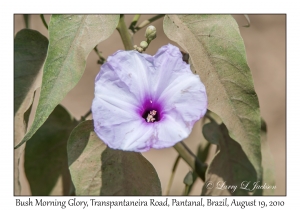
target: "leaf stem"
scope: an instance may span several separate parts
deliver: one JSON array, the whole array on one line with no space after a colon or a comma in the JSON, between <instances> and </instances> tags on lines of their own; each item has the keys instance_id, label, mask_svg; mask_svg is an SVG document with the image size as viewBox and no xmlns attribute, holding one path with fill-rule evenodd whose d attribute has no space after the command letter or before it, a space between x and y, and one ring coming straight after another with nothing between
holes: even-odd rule
<instances>
[{"instance_id":1,"label":"leaf stem","mask_svg":"<svg viewBox=\"0 0 300 210\"><path fill-rule=\"evenodd\" d=\"M165 195L169 195L170 189L174 178L175 172L177 168L179 161L181 157L182 156L178 155L174 163L172 171L168 184L168 186L167 186Z\"/></svg>"},{"instance_id":2,"label":"leaf stem","mask_svg":"<svg viewBox=\"0 0 300 210\"><path fill-rule=\"evenodd\" d=\"M92 114L91 109L85 114L85 115L81 117L81 121L85 121L87 117L91 114Z\"/></svg>"},{"instance_id":3,"label":"leaf stem","mask_svg":"<svg viewBox=\"0 0 300 210\"><path fill-rule=\"evenodd\" d=\"M217 122L213 119L214 118L210 116L211 111L209 110L207 110L206 114L203 116L207 118L212 122L216 122L215 123Z\"/></svg>"},{"instance_id":4,"label":"leaf stem","mask_svg":"<svg viewBox=\"0 0 300 210\"><path fill-rule=\"evenodd\" d=\"M134 34L134 29L141 15L137 14L138 15L135 15L129 27L129 28Z\"/></svg>"},{"instance_id":5,"label":"leaf stem","mask_svg":"<svg viewBox=\"0 0 300 210\"><path fill-rule=\"evenodd\" d=\"M43 14L40 14L41 19L43 23L47 30L48 30L48 26Z\"/></svg>"},{"instance_id":6,"label":"leaf stem","mask_svg":"<svg viewBox=\"0 0 300 210\"><path fill-rule=\"evenodd\" d=\"M125 48L125 50L133 50L132 38L130 34L129 35L129 30L128 30L124 20L124 15L121 15L120 18L117 28L118 31L120 35Z\"/></svg>"},{"instance_id":7,"label":"leaf stem","mask_svg":"<svg viewBox=\"0 0 300 210\"><path fill-rule=\"evenodd\" d=\"M188 165L193 169L204 182L205 179L205 172L207 167L206 164L202 163L199 159L183 142L179 142L181 143L178 143L173 146L174 148Z\"/></svg>"},{"instance_id":8,"label":"leaf stem","mask_svg":"<svg viewBox=\"0 0 300 210\"><path fill-rule=\"evenodd\" d=\"M199 177L204 181L205 179L205 174L207 166L206 164L205 164L201 161L200 160L187 146L184 142L180 142L183 146L188 152L189 154L195 158L195 170Z\"/></svg>"},{"instance_id":9,"label":"leaf stem","mask_svg":"<svg viewBox=\"0 0 300 210\"><path fill-rule=\"evenodd\" d=\"M248 23L249 24L242 26L245 27L250 27L250 20L249 16L245 14L244 16Z\"/></svg>"},{"instance_id":10,"label":"leaf stem","mask_svg":"<svg viewBox=\"0 0 300 210\"><path fill-rule=\"evenodd\" d=\"M26 29L29 29L29 21L30 15L26 14L25 14L23 16L25 24Z\"/></svg>"},{"instance_id":11,"label":"leaf stem","mask_svg":"<svg viewBox=\"0 0 300 210\"><path fill-rule=\"evenodd\" d=\"M159 14L161 15L157 15L149 19L142 22L139 26L135 27L133 31L131 32L135 33L144 27L158 19L164 16L164 14Z\"/></svg>"}]
</instances>

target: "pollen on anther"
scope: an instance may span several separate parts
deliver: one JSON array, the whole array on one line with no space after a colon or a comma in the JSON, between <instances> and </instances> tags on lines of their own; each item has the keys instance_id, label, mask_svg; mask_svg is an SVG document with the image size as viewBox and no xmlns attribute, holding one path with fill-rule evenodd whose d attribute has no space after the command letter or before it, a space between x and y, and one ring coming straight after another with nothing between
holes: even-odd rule
<instances>
[{"instance_id":1,"label":"pollen on anther","mask_svg":"<svg viewBox=\"0 0 300 210\"><path fill-rule=\"evenodd\" d=\"M147 116L146 121L149 122L155 122L156 120L154 116L156 115L157 111L156 110L152 110L152 112L151 110Z\"/></svg>"}]
</instances>

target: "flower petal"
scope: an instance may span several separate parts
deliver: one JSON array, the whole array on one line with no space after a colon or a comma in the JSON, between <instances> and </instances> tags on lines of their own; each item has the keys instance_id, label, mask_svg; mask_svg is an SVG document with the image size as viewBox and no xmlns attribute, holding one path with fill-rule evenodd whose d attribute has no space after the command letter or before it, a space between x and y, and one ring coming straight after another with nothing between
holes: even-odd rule
<instances>
[{"instance_id":1,"label":"flower petal","mask_svg":"<svg viewBox=\"0 0 300 210\"><path fill-rule=\"evenodd\" d=\"M152 148L159 149L170 147L175 145L175 144L188 137L191 131L190 131L189 127L185 126L182 125L182 120L181 122L177 122L169 115L168 114L162 122L161 121L156 124L154 133L156 133L157 140L156 140L152 146Z\"/></svg>"},{"instance_id":2,"label":"flower petal","mask_svg":"<svg viewBox=\"0 0 300 210\"><path fill-rule=\"evenodd\" d=\"M170 44L167 45L162 47L158 50L158 51L154 56L154 61L153 65L154 65L156 71L151 74L152 79L152 83L153 83L151 87L154 91L155 93L155 98L159 97L159 96L166 88L170 84L179 77L180 78L181 77L183 73L190 72L190 70L189 65L185 63L182 59L182 55L179 49L176 47Z\"/></svg>"},{"instance_id":3,"label":"flower petal","mask_svg":"<svg viewBox=\"0 0 300 210\"><path fill-rule=\"evenodd\" d=\"M114 149L120 149L130 151L148 151L151 147L151 138L153 127L153 125L147 123L142 117L137 110L141 110L141 105L145 97L151 94L147 80L148 77L147 72L149 68L153 68L151 63L146 59L153 60L152 56L144 55L134 51L120 51L109 57L107 63L103 64L100 71L95 80L95 97L92 104L92 110L94 122L94 129L98 136L110 147Z\"/></svg>"},{"instance_id":4,"label":"flower petal","mask_svg":"<svg viewBox=\"0 0 300 210\"><path fill-rule=\"evenodd\" d=\"M177 79L167 87L165 91L163 92L158 100L159 102L164 104L164 112L170 115L174 118L176 122L181 121L187 122L191 130L194 123L205 115L207 108L207 97L204 85L200 81L199 77L195 75L182 75L180 79Z\"/></svg>"},{"instance_id":5,"label":"flower petal","mask_svg":"<svg viewBox=\"0 0 300 210\"><path fill-rule=\"evenodd\" d=\"M103 76L101 75L109 71L111 75L113 71L117 83L116 86L121 88L128 92L135 97L138 101L142 101L146 94L151 94L150 88L151 86L148 81L149 76L149 69L153 68L151 61L154 59L149 55L141 54L136 51L117 51L114 55L109 57L106 63L101 67L101 71L99 75L96 79L97 80ZM111 80L108 75L108 80Z\"/></svg>"},{"instance_id":6,"label":"flower petal","mask_svg":"<svg viewBox=\"0 0 300 210\"><path fill-rule=\"evenodd\" d=\"M154 57L155 65L160 71L159 79L166 82L158 81L157 90L156 89L158 103L164 103L164 112L171 116L177 123L183 122L183 125L188 126L190 131L196 121L203 117L207 109L207 97L205 88L198 75L193 74L190 69L190 65L185 63L182 59L182 54L178 48L170 44L161 48L160 48Z\"/></svg>"},{"instance_id":7,"label":"flower petal","mask_svg":"<svg viewBox=\"0 0 300 210\"><path fill-rule=\"evenodd\" d=\"M145 125L146 121L142 122L141 120L135 120L128 122L123 122L119 124L116 124L112 126L95 126L95 131L101 140L102 139L111 149L117 149L121 150L130 151L142 152L147 151L151 148L153 143L151 141L153 133L153 124L151 125L149 124Z\"/></svg>"}]
</instances>

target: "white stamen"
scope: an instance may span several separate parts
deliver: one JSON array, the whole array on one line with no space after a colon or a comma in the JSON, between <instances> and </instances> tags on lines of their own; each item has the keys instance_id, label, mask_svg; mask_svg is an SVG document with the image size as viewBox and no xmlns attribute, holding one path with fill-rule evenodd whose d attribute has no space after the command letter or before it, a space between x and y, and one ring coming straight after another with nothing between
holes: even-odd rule
<instances>
[{"instance_id":1,"label":"white stamen","mask_svg":"<svg viewBox=\"0 0 300 210\"><path fill-rule=\"evenodd\" d=\"M157 111L155 110L154 110L150 111L150 112L147 117L146 119L148 123L149 122L151 122L149 121L154 122L156 119L153 117L156 115Z\"/></svg>"},{"instance_id":2,"label":"white stamen","mask_svg":"<svg viewBox=\"0 0 300 210\"><path fill-rule=\"evenodd\" d=\"M154 116L155 114L156 116L156 111L154 110L152 111L150 111L150 115Z\"/></svg>"}]
</instances>

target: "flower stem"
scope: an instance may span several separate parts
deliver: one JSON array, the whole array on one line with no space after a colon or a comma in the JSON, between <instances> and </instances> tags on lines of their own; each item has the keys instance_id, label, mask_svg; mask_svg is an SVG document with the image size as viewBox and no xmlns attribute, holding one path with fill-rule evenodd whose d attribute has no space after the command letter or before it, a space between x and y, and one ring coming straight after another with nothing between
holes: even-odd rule
<instances>
[{"instance_id":1,"label":"flower stem","mask_svg":"<svg viewBox=\"0 0 300 210\"><path fill-rule=\"evenodd\" d=\"M135 15L129 27L129 28L134 34L134 29L141 15L137 14L138 15Z\"/></svg>"},{"instance_id":2,"label":"flower stem","mask_svg":"<svg viewBox=\"0 0 300 210\"><path fill-rule=\"evenodd\" d=\"M194 161L193 159L183 146L182 144L178 143L173 146L175 150L176 150L184 161L194 170L195 168Z\"/></svg>"},{"instance_id":3,"label":"flower stem","mask_svg":"<svg viewBox=\"0 0 300 210\"><path fill-rule=\"evenodd\" d=\"M197 174L204 182L205 179L205 172L207 167L206 164L202 163L199 159L183 142L179 142L181 143L178 143L173 146L175 149L183 159Z\"/></svg>"},{"instance_id":4,"label":"flower stem","mask_svg":"<svg viewBox=\"0 0 300 210\"><path fill-rule=\"evenodd\" d=\"M196 158L197 158L195 154L193 154L193 153L187 146L184 142L180 142L183 146L188 152L190 155Z\"/></svg>"},{"instance_id":5,"label":"flower stem","mask_svg":"<svg viewBox=\"0 0 300 210\"><path fill-rule=\"evenodd\" d=\"M185 191L183 195L183 196L187 196L189 193L190 185L185 185Z\"/></svg>"},{"instance_id":6,"label":"flower stem","mask_svg":"<svg viewBox=\"0 0 300 210\"><path fill-rule=\"evenodd\" d=\"M43 23L47 30L48 30L48 26L45 19L43 14L40 14L41 19Z\"/></svg>"},{"instance_id":7,"label":"flower stem","mask_svg":"<svg viewBox=\"0 0 300 210\"><path fill-rule=\"evenodd\" d=\"M138 26L133 29L132 32L135 33L139 30L151 23L160 18L164 16L164 14L159 14L161 15L157 15L149 19L144 21Z\"/></svg>"},{"instance_id":8,"label":"flower stem","mask_svg":"<svg viewBox=\"0 0 300 210\"><path fill-rule=\"evenodd\" d=\"M181 158L180 155L178 155L174 163L172 171L168 184L168 186L167 186L165 195L169 195L170 189L174 178L175 172L177 168L180 158Z\"/></svg>"},{"instance_id":9,"label":"flower stem","mask_svg":"<svg viewBox=\"0 0 300 210\"><path fill-rule=\"evenodd\" d=\"M193 153L187 146L184 142L180 142L183 146L190 154L192 156L195 158L195 171L198 175L204 182L205 178L205 173L207 168L207 164L203 163L198 157L198 156Z\"/></svg>"},{"instance_id":10,"label":"flower stem","mask_svg":"<svg viewBox=\"0 0 300 210\"><path fill-rule=\"evenodd\" d=\"M129 30L128 30L124 20L124 15L121 15L120 18L117 28L118 31L120 35L125 48L125 50L133 50L132 38L130 34L129 35Z\"/></svg>"}]
</instances>

